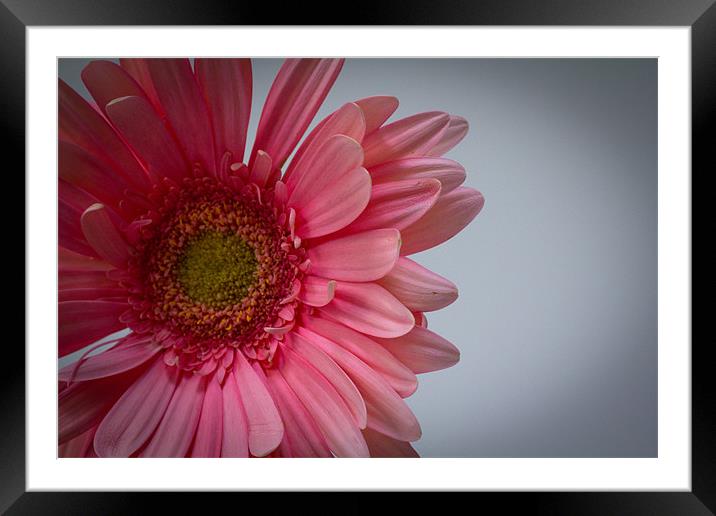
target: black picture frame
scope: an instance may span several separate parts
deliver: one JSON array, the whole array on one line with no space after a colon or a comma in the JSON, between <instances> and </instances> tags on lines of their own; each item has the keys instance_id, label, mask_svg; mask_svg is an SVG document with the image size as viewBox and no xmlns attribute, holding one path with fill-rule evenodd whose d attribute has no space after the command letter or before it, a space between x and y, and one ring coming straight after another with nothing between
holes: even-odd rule
<instances>
[{"instance_id":1,"label":"black picture frame","mask_svg":"<svg viewBox=\"0 0 716 516\"><path fill-rule=\"evenodd\" d=\"M25 135L25 31L28 26L51 25L462 25L690 26L692 41L692 187L713 172L714 117L716 102L716 6L713 0L541 0L503 0L439 2L419 0L408 2L364 2L349 15L300 3L277 6L265 2L168 0L53 0L0 0L0 60L4 73L0 73L5 179L18 181L16 192L24 191ZM708 359L711 340L692 336L692 488L691 492L471 493L470 508L499 504L501 511L515 509L537 514L629 514L672 515L713 514L716 510L716 450L714 446L716 401L711 374L713 360ZM25 492L25 353L17 338L9 339L7 331L0 362L5 366L0 377L0 412L3 421L0 440L0 510L12 514L144 514L158 500L163 511L189 511L194 504L204 510L211 506L179 493L117 493ZM233 503L240 495L243 503L266 505L266 493L211 493L213 504ZM17 222L25 207L2 203L7 212L5 226L12 226L18 232L14 242L24 241L24 227ZM350 512L375 510L373 503L352 495ZM401 512L422 507L424 495L417 494L402 502ZM302 506L322 513L321 505L313 506L315 495L304 493L295 496L308 502ZM692 286L692 294L714 285L712 276ZM692 210L692 219L713 229L710 215L699 216ZM692 318L706 309L692 302ZM272 504L287 497L271 494ZM27 257L22 253L13 253L16 260L23 254L23 271ZM11 195L21 204L25 195ZM11 297L18 309L17 296ZM18 282L21 275L11 274Z\"/></svg>"}]
</instances>

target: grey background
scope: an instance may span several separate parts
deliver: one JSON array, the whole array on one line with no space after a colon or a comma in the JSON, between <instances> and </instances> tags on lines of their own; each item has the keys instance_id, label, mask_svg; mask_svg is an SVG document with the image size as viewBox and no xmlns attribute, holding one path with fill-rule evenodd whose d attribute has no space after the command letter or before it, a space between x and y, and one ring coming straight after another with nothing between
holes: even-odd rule
<instances>
[{"instance_id":1,"label":"grey background","mask_svg":"<svg viewBox=\"0 0 716 516\"><path fill-rule=\"evenodd\" d=\"M472 127L466 139L447 156L460 161L469 172L466 184L482 191L487 201L483 210L466 230L439 247L415 256L418 261L459 284L461 298L444 310L428 314L429 326L461 348L461 363L444 371L419 375L419 390L407 400L421 422L424 436L414 446L425 457L652 457L657 455L657 61L653 59L348 59L317 120L347 101L375 94L395 94L401 102L396 118L427 110L443 110L467 117ZM249 145L256 127L260 109L281 60L254 59L254 96ZM87 96L78 74L88 60L66 59L59 61L59 76Z\"/></svg>"}]
</instances>

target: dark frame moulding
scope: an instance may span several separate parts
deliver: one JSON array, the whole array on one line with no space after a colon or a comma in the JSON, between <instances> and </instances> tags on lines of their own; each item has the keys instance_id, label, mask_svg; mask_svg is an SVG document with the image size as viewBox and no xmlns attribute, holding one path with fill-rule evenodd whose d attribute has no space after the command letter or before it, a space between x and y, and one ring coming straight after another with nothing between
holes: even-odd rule
<instances>
[{"instance_id":1,"label":"dark frame moulding","mask_svg":"<svg viewBox=\"0 0 716 516\"><path fill-rule=\"evenodd\" d=\"M716 108L716 6L713 0L541 0L497 0L438 2L418 0L403 3L383 0L379 5L364 1L351 16L337 17L334 10L321 10L302 3L282 5L280 10L265 2L168 0L145 1L139 0L0 0L1 64L0 84L6 171L4 179L16 179L18 191L24 191L24 176L17 171L24 169L25 109L25 31L27 26L54 25L502 25L535 25L690 26L692 31L692 186L694 176L705 177L713 168L712 149ZM703 515L716 513L716 400L707 352L712 343L700 338L692 331L692 486L691 492L451 493L458 504L470 496L470 506L476 509L499 505L501 512L515 510L531 514L596 514ZM167 513L180 508L181 513L239 501L265 505L267 509L290 495L272 493L267 504L266 494L244 493L206 493L198 497L179 493L131 493L25 492L25 408L24 347L6 337L2 357L3 373L0 377L0 411L3 421L0 443L0 510L9 514L110 514L147 513L153 501ZM340 505L334 505L322 494L292 493L302 505L291 505L320 513L373 511L376 507L370 498L353 494ZM402 500L401 512L424 505L424 493L413 493ZM713 216L694 217L692 200L692 219L705 222L713 235ZM698 283L692 293L705 289L714 282L712 276ZM4 225L18 228L16 242L24 241L24 227L17 223ZM24 213L24 196L14 195L23 205L11 214ZM692 304L692 329L695 314L706 311ZM12 169L7 166L9 156L14 157ZM3 206L10 213L10 204L4 201Z\"/></svg>"}]
</instances>

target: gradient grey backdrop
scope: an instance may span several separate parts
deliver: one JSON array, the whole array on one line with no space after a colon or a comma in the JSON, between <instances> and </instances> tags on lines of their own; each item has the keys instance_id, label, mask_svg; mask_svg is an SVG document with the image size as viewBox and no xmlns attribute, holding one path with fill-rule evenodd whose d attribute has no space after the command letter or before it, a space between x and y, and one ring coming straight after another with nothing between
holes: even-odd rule
<instances>
[{"instance_id":1,"label":"gradient grey backdrop","mask_svg":"<svg viewBox=\"0 0 716 516\"><path fill-rule=\"evenodd\" d=\"M407 400L421 422L424 437L414 445L423 457L648 457L657 455L657 60L651 59L349 59L316 120L348 101L375 94L391 94L400 98L399 117L426 110L442 110L465 116L472 126L467 138L447 156L461 162L468 172L466 184L482 191L486 199L485 208L465 231L438 248L416 255L418 261L459 284L460 298L448 308L428 315L430 327L461 348L461 363L444 371L420 375L418 391ZM280 60L254 60L254 98L249 140L251 145L260 110ZM87 61L72 59L59 62L59 76L88 98L78 74Z\"/></svg>"}]
</instances>

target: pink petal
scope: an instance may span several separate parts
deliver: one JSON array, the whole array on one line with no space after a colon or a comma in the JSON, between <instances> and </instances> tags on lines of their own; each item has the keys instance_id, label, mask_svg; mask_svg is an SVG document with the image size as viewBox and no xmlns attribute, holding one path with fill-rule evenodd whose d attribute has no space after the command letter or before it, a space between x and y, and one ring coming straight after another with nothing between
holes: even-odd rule
<instances>
[{"instance_id":1,"label":"pink petal","mask_svg":"<svg viewBox=\"0 0 716 516\"><path fill-rule=\"evenodd\" d=\"M297 164L294 172L285 182L289 194L288 203L294 205L301 205L315 197L318 191L322 191L344 175L348 171L360 167L363 159L363 151L361 145L355 140L345 135L337 134L329 137L307 155Z\"/></svg>"},{"instance_id":2,"label":"pink petal","mask_svg":"<svg viewBox=\"0 0 716 516\"><path fill-rule=\"evenodd\" d=\"M325 306L334 298L336 281L309 275L302 280L302 285L298 297L301 302L310 306L318 307Z\"/></svg>"},{"instance_id":3,"label":"pink petal","mask_svg":"<svg viewBox=\"0 0 716 516\"><path fill-rule=\"evenodd\" d=\"M122 178L130 185L139 191L145 191L149 186L148 178L145 172L130 151L103 117L69 86L60 79L59 84L58 115L59 119L59 139L76 145Z\"/></svg>"},{"instance_id":4,"label":"pink petal","mask_svg":"<svg viewBox=\"0 0 716 516\"><path fill-rule=\"evenodd\" d=\"M363 432L364 437L368 445L372 457L393 458L418 458L419 456L409 442L402 441L394 439L370 428L366 428Z\"/></svg>"},{"instance_id":5,"label":"pink petal","mask_svg":"<svg viewBox=\"0 0 716 516\"><path fill-rule=\"evenodd\" d=\"M102 258L116 267L121 268L125 268L130 255L128 246L126 242L111 220L105 208L102 204L94 204L86 209L81 218L81 225L83 233L87 241L97 253Z\"/></svg>"},{"instance_id":6,"label":"pink petal","mask_svg":"<svg viewBox=\"0 0 716 516\"><path fill-rule=\"evenodd\" d=\"M363 143L365 153L364 166L368 168L385 162L407 157L422 155L434 146L440 140L449 123L449 115L441 112L426 112L404 118L383 127L366 136Z\"/></svg>"},{"instance_id":7,"label":"pink petal","mask_svg":"<svg viewBox=\"0 0 716 516\"><path fill-rule=\"evenodd\" d=\"M459 361L460 353L456 347L442 337L423 327L417 326L406 335L392 339L376 339L381 344L404 364L416 373L424 373L443 369L453 366Z\"/></svg>"},{"instance_id":8,"label":"pink petal","mask_svg":"<svg viewBox=\"0 0 716 516\"><path fill-rule=\"evenodd\" d=\"M245 458L249 456L249 438L247 417L241 402L241 397L233 370L227 376L223 388L223 436L221 450L221 457L234 457ZM237 355L241 355L240 351Z\"/></svg>"},{"instance_id":9,"label":"pink petal","mask_svg":"<svg viewBox=\"0 0 716 516\"><path fill-rule=\"evenodd\" d=\"M63 443L58 446L58 457L63 458L84 458L94 456L94 451L92 446L96 427L93 427L78 436Z\"/></svg>"},{"instance_id":10,"label":"pink petal","mask_svg":"<svg viewBox=\"0 0 716 516\"><path fill-rule=\"evenodd\" d=\"M344 230L351 233L379 228L393 228L401 230L421 218L434 204L440 195L441 187L440 182L435 179L420 179L416 180L397 181L373 186L370 200L365 210Z\"/></svg>"},{"instance_id":11,"label":"pink petal","mask_svg":"<svg viewBox=\"0 0 716 516\"><path fill-rule=\"evenodd\" d=\"M320 107L342 68L343 59L287 59L279 71L268 94L259 122L255 142L250 161L251 166L258 150L263 150L271 156L276 167L280 168L293 150Z\"/></svg>"},{"instance_id":12,"label":"pink petal","mask_svg":"<svg viewBox=\"0 0 716 516\"><path fill-rule=\"evenodd\" d=\"M469 125L466 119L462 117L452 115L454 116L450 116L450 121L447 129L440 140L435 145L435 146L426 153L431 156L442 156L458 144L466 135L469 129Z\"/></svg>"},{"instance_id":13,"label":"pink petal","mask_svg":"<svg viewBox=\"0 0 716 516\"><path fill-rule=\"evenodd\" d=\"M303 333L299 334L294 332L286 338L286 344L317 370L336 390L346 404L359 428L366 428L366 407L364 401L356 387L343 370L327 355L317 347L316 341L322 337L313 334Z\"/></svg>"},{"instance_id":14,"label":"pink petal","mask_svg":"<svg viewBox=\"0 0 716 516\"><path fill-rule=\"evenodd\" d=\"M281 374L275 369L268 369L266 373L268 382L281 414L285 428L284 437L279 449L283 457L332 457L330 450L316 423L295 394L288 385Z\"/></svg>"},{"instance_id":15,"label":"pink petal","mask_svg":"<svg viewBox=\"0 0 716 516\"><path fill-rule=\"evenodd\" d=\"M427 157L414 157L401 159L381 164L371 168L370 172L374 186L395 181L412 180L431 178L439 180L441 184L441 195L445 195L459 186L464 182L466 175L465 170L459 163L445 158Z\"/></svg>"},{"instance_id":16,"label":"pink petal","mask_svg":"<svg viewBox=\"0 0 716 516\"><path fill-rule=\"evenodd\" d=\"M80 218L84 210L80 210L66 202L60 197L58 200L58 243L62 247L87 257L95 257L98 255L87 242L81 230ZM60 188L67 183L59 179Z\"/></svg>"},{"instance_id":17,"label":"pink petal","mask_svg":"<svg viewBox=\"0 0 716 516\"><path fill-rule=\"evenodd\" d=\"M311 341L332 358L348 375L353 381L362 395L367 409L368 421L368 426L394 438L405 441L414 441L420 438L421 434L420 425L412 412L407 405L386 380L368 365L343 347L334 345L325 339L315 339Z\"/></svg>"},{"instance_id":18,"label":"pink petal","mask_svg":"<svg viewBox=\"0 0 716 516\"><path fill-rule=\"evenodd\" d=\"M416 325L425 328L429 327L428 326L428 321L426 315L422 312L413 312L416 321Z\"/></svg>"},{"instance_id":19,"label":"pink petal","mask_svg":"<svg viewBox=\"0 0 716 516\"><path fill-rule=\"evenodd\" d=\"M347 103L338 110L322 120L306 138L296 152L283 178L284 182L288 180L294 169L306 155L309 160L315 159L314 155L329 138L336 135L344 135L360 143L365 135L365 120L361 110L355 103Z\"/></svg>"},{"instance_id":20,"label":"pink petal","mask_svg":"<svg viewBox=\"0 0 716 516\"><path fill-rule=\"evenodd\" d=\"M107 105L107 115L139 157L154 180L158 181L165 177L171 178L178 183L189 174L190 170L184 158L181 150L149 102L143 98L134 96L118 98Z\"/></svg>"},{"instance_id":21,"label":"pink petal","mask_svg":"<svg viewBox=\"0 0 716 516\"><path fill-rule=\"evenodd\" d=\"M216 169L212 130L207 107L195 77L188 59L149 59L147 64L159 101L163 108L167 118L183 149L190 163L200 163L208 173L213 173Z\"/></svg>"},{"instance_id":22,"label":"pink petal","mask_svg":"<svg viewBox=\"0 0 716 516\"><path fill-rule=\"evenodd\" d=\"M360 168L363 152L359 143L345 135L334 135L326 140L317 151L305 156L288 179L287 186L289 194L287 204L295 208L297 212L296 226L298 234L303 238L311 238L324 235L342 228L356 218L368 203L370 192L370 177L364 169Z\"/></svg>"},{"instance_id":23,"label":"pink petal","mask_svg":"<svg viewBox=\"0 0 716 516\"><path fill-rule=\"evenodd\" d=\"M119 288L118 282L108 279L105 271L68 271L60 270L58 276L59 281L58 286L60 291L65 290L88 289L94 288L99 289L114 289Z\"/></svg>"},{"instance_id":24,"label":"pink petal","mask_svg":"<svg viewBox=\"0 0 716 516\"><path fill-rule=\"evenodd\" d=\"M125 70L115 63L105 60L93 60L82 70L81 75L83 82L99 107L106 115L106 105L111 101L118 98L128 96L137 96L146 98L144 91L141 87Z\"/></svg>"},{"instance_id":25,"label":"pink petal","mask_svg":"<svg viewBox=\"0 0 716 516\"><path fill-rule=\"evenodd\" d=\"M156 359L150 367L124 394L115 404L100 424L96 434L94 444L95 450L100 457L128 457L138 450L150 437L162 418L175 390L179 376L177 367L167 367L161 359Z\"/></svg>"},{"instance_id":26,"label":"pink petal","mask_svg":"<svg viewBox=\"0 0 716 516\"><path fill-rule=\"evenodd\" d=\"M182 457L186 456L192 441L199 421L206 384L206 377L190 373L185 375L179 381L175 391L160 423L146 447L141 453L141 457Z\"/></svg>"},{"instance_id":27,"label":"pink petal","mask_svg":"<svg viewBox=\"0 0 716 516\"><path fill-rule=\"evenodd\" d=\"M114 268L109 264L99 259L92 257L76 253L59 246L58 251L59 272L100 272L104 273ZM62 287L62 281L60 278L60 284Z\"/></svg>"},{"instance_id":28,"label":"pink petal","mask_svg":"<svg viewBox=\"0 0 716 516\"><path fill-rule=\"evenodd\" d=\"M196 59L194 64L195 72L208 108L214 133L217 163L221 161L223 154L227 151L231 153L231 162L242 162L244 154L251 108L252 88L252 71L250 59L223 59Z\"/></svg>"},{"instance_id":29,"label":"pink petal","mask_svg":"<svg viewBox=\"0 0 716 516\"><path fill-rule=\"evenodd\" d=\"M58 146L59 170L59 177L70 184L83 190L98 200L116 209L120 208L120 203L125 197L125 192L128 188L126 183L105 163L99 161L79 147L66 141L59 141Z\"/></svg>"},{"instance_id":30,"label":"pink petal","mask_svg":"<svg viewBox=\"0 0 716 516\"><path fill-rule=\"evenodd\" d=\"M249 449L254 456L261 457L270 453L280 444L284 429L280 416L271 396L260 378L241 353L236 353L234 374L248 423L248 429Z\"/></svg>"},{"instance_id":31,"label":"pink petal","mask_svg":"<svg viewBox=\"0 0 716 516\"><path fill-rule=\"evenodd\" d=\"M88 301L67 301L58 303L58 331L59 357L64 356L78 350L99 339L124 328L125 324L119 321L119 316L130 307L126 302Z\"/></svg>"},{"instance_id":32,"label":"pink petal","mask_svg":"<svg viewBox=\"0 0 716 516\"><path fill-rule=\"evenodd\" d=\"M431 210L414 224L401 231L403 242L401 249L401 255L408 255L429 249L438 245L453 237L469 224L481 210L484 204L484 198L481 193L473 189L465 187L460 187L452 192L440 197Z\"/></svg>"},{"instance_id":33,"label":"pink petal","mask_svg":"<svg viewBox=\"0 0 716 516\"><path fill-rule=\"evenodd\" d=\"M249 175L249 182L250 182L262 187L266 186L273 172L272 161L271 157L263 151L258 151Z\"/></svg>"},{"instance_id":34,"label":"pink petal","mask_svg":"<svg viewBox=\"0 0 716 516\"><path fill-rule=\"evenodd\" d=\"M306 337L321 336L334 344L344 348L367 364L374 370L380 373L393 388L397 392L404 398L414 393L417 388L417 379L414 373L404 365L390 353L372 339L345 326L326 319L306 316L302 319L304 327L298 329Z\"/></svg>"},{"instance_id":35,"label":"pink petal","mask_svg":"<svg viewBox=\"0 0 716 516\"><path fill-rule=\"evenodd\" d=\"M320 309L324 313L336 320L362 333L387 338L400 336L408 332L414 326L414 319L412 313L384 288L374 283L353 283L338 281L335 296L332 302Z\"/></svg>"},{"instance_id":36,"label":"pink petal","mask_svg":"<svg viewBox=\"0 0 716 516\"><path fill-rule=\"evenodd\" d=\"M386 275L377 282L384 287L408 308L412 311L427 312L444 308L456 300L458 296L458 290L454 283L433 272L406 257L401 257L397 262L395 267Z\"/></svg>"},{"instance_id":37,"label":"pink petal","mask_svg":"<svg viewBox=\"0 0 716 516\"><path fill-rule=\"evenodd\" d=\"M368 457L368 451L367 446L347 407L335 389L326 379L294 352L284 346L282 350L284 358L280 366L280 373L314 419L323 434L330 449L337 457Z\"/></svg>"},{"instance_id":38,"label":"pink petal","mask_svg":"<svg viewBox=\"0 0 716 516\"><path fill-rule=\"evenodd\" d=\"M311 263L311 273L319 276L339 280L362 282L375 280L382 277L392 269L398 258L400 247L400 232L395 229L376 229L325 241L317 245L309 247L307 255Z\"/></svg>"},{"instance_id":39,"label":"pink petal","mask_svg":"<svg viewBox=\"0 0 716 516\"><path fill-rule=\"evenodd\" d=\"M215 458L221 456L223 425L223 398L221 386L215 377L210 377L208 381L195 436L195 441L190 454L193 457L206 457Z\"/></svg>"},{"instance_id":40,"label":"pink petal","mask_svg":"<svg viewBox=\"0 0 716 516\"><path fill-rule=\"evenodd\" d=\"M100 422L116 401L125 391L128 386L137 378L134 370L130 372L107 378L85 382L74 383L59 393L58 400L58 422L59 442L63 443L80 435Z\"/></svg>"},{"instance_id":41,"label":"pink petal","mask_svg":"<svg viewBox=\"0 0 716 516\"><path fill-rule=\"evenodd\" d=\"M354 101L362 109L365 119L365 133L368 134L376 130L397 110L399 103L398 98L391 96L373 96Z\"/></svg>"},{"instance_id":42,"label":"pink petal","mask_svg":"<svg viewBox=\"0 0 716 516\"><path fill-rule=\"evenodd\" d=\"M153 107L160 114L165 114L160 102L149 71L148 62L152 59L132 58L120 58L120 66L129 73L142 88Z\"/></svg>"},{"instance_id":43,"label":"pink petal","mask_svg":"<svg viewBox=\"0 0 716 516\"><path fill-rule=\"evenodd\" d=\"M79 363L71 363L59 371L58 377L60 381L85 381L115 375L138 367L148 361L160 350L161 346L154 342L153 338L149 336L131 334L123 339L112 348L99 354L87 357Z\"/></svg>"},{"instance_id":44,"label":"pink petal","mask_svg":"<svg viewBox=\"0 0 716 516\"><path fill-rule=\"evenodd\" d=\"M369 201L371 186L370 176L366 169L360 167L346 172L336 183L327 187L321 192L316 192L315 197L303 199L304 204L297 208L296 233L303 239L314 238L326 235L343 228L352 222L365 208Z\"/></svg>"},{"instance_id":45,"label":"pink petal","mask_svg":"<svg viewBox=\"0 0 716 516\"><path fill-rule=\"evenodd\" d=\"M107 288L103 287L97 288L91 287L93 288L60 289L58 293L58 302L80 300L107 300L126 301L128 298L128 293L126 289L118 287L116 288Z\"/></svg>"}]
</instances>

